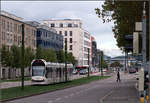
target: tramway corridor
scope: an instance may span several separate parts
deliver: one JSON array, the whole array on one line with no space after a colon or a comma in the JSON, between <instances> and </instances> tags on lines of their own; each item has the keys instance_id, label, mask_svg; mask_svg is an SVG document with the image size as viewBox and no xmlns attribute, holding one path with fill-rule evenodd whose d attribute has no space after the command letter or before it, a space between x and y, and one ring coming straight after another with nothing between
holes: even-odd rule
<instances>
[{"instance_id":1,"label":"tramway corridor","mask_svg":"<svg viewBox=\"0 0 150 103\"><path fill-rule=\"evenodd\" d=\"M112 95L112 97L115 95L111 94L112 91L116 91L120 89L126 89L127 93L129 93L127 94L124 95L128 95L129 94L129 96L130 97L130 94L131 94L136 93L134 89L135 81L135 75L133 74L127 74L121 73L121 79L122 79L121 83L116 83L116 75L112 76L111 78L94 82L84 85L79 86L57 91L48 93L35 96L33 96L16 100L8 102L6 103L101 103L102 101L102 100L107 103L109 103L107 99L107 95ZM122 94L122 97L120 98L125 98ZM130 101L126 101L129 103L131 103L131 101ZM126 102L122 102L122 103L126 103ZM134 97L135 99L136 97L136 96ZM131 99L129 98L128 99L129 100ZM131 91L132 93L130 93ZM133 94L135 95L137 94ZM131 97L133 98L133 96Z\"/></svg>"}]
</instances>

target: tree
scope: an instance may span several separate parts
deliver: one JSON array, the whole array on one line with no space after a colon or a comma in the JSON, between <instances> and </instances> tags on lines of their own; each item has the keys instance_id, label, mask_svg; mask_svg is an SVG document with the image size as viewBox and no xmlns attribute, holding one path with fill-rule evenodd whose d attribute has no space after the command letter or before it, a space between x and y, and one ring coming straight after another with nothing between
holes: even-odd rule
<instances>
[{"instance_id":1,"label":"tree","mask_svg":"<svg viewBox=\"0 0 150 103\"><path fill-rule=\"evenodd\" d=\"M104 59L102 63L102 68L108 68L108 65Z\"/></svg>"},{"instance_id":2,"label":"tree","mask_svg":"<svg viewBox=\"0 0 150 103\"><path fill-rule=\"evenodd\" d=\"M77 61L76 62L75 58L71 52L69 53L67 53L67 58L68 56L67 61L67 62L72 63L74 66Z\"/></svg>"},{"instance_id":3,"label":"tree","mask_svg":"<svg viewBox=\"0 0 150 103\"><path fill-rule=\"evenodd\" d=\"M14 68L20 68L21 66L21 49L18 47L14 45L12 45L11 48L10 52L11 54L11 58L12 56L11 61L11 67Z\"/></svg>"},{"instance_id":4,"label":"tree","mask_svg":"<svg viewBox=\"0 0 150 103\"><path fill-rule=\"evenodd\" d=\"M109 66L114 67L122 67L122 65L118 62L117 61L113 63Z\"/></svg>"},{"instance_id":5,"label":"tree","mask_svg":"<svg viewBox=\"0 0 150 103\"><path fill-rule=\"evenodd\" d=\"M36 50L36 58L39 59L43 59L43 50L41 45L40 44Z\"/></svg>"},{"instance_id":6,"label":"tree","mask_svg":"<svg viewBox=\"0 0 150 103\"><path fill-rule=\"evenodd\" d=\"M53 62L57 62L57 57L55 52L53 48L49 48L51 49L45 49L43 53L43 58L47 61Z\"/></svg>"},{"instance_id":7,"label":"tree","mask_svg":"<svg viewBox=\"0 0 150 103\"><path fill-rule=\"evenodd\" d=\"M1 62L2 66L7 67L11 65L11 55L9 51L4 44L3 46L2 44L1 55Z\"/></svg>"},{"instance_id":8,"label":"tree","mask_svg":"<svg viewBox=\"0 0 150 103\"><path fill-rule=\"evenodd\" d=\"M132 45L132 41L129 41L125 39L125 35L132 34L135 30L135 22L141 22L142 20L143 1L113 1L109 0L111 1L105 1L103 5L102 4L102 9L98 8L95 9L98 16L100 18L103 20L103 23L107 23L113 21L115 25L114 26L112 29L112 30L114 33L114 37L115 37L117 42L117 46L121 49L126 46L131 45ZM148 2L146 4L147 18L149 18L149 9ZM148 30L149 19L147 21L147 34L149 29Z\"/></svg>"},{"instance_id":9,"label":"tree","mask_svg":"<svg viewBox=\"0 0 150 103\"><path fill-rule=\"evenodd\" d=\"M31 66L30 65L32 61L35 57L34 53L30 47L27 47L25 50L25 55L24 53L25 57L24 55L25 67Z\"/></svg>"},{"instance_id":10,"label":"tree","mask_svg":"<svg viewBox=\"0 0 150 103\"><path fill-rule=\"evenodd\" d=\"M57 53L57 59L59 63L64 63L65 61L65 54L63 50L59 50Z\"/></svg>"}]
</instances>

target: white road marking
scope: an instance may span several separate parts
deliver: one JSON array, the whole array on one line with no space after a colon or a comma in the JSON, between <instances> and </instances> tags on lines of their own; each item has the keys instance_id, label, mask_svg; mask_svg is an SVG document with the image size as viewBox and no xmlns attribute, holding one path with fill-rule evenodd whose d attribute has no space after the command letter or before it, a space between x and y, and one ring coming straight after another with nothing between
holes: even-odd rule
<instances>
[{"instance_id":1,"label":"white road marking","mask_svg":"<svg viewBox=\"0 0 150 103\"><path fill-rule=\"evenodd\" d=\"M70 96L65 96L65 98L68 98Z\"/></svg>"},{"instance_id":2,"label":"white road marking","mask_svg":"<svg viewBox=\"0 0 150 103\"><path fill-rule=\"evenodd\" d=\"M75 94L73 93L71 94L69 95L72 96Z\"/></svg>"},{"instance_id":3,"label":"white road marking","mask_svg":"<svg viewBox=\"0 0 150 103\"><path fill-rule=\"evenodd\" d=\"M48 101L48 103L52 103L54 101L49 100L51 101Z\"/></svg>"},{"instance_id":4,"label":"white road marking","mask_svg":"<svg viewBox=\"0 0 150 103\"><path fill-rule=\"evenodd\" d=\"M56 101L58 101L62 99L63 98L56 98L55 102Z\"/></svg>"}]
</instances>

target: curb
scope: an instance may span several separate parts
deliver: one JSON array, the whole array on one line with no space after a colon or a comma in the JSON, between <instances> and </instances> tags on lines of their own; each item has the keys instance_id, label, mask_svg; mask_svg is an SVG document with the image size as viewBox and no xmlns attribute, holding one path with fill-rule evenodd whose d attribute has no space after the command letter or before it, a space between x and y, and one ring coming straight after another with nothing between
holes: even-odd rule
<instances>
[{"instance_id":1,"label":"curb","mask_svg":"<svg viewBox=\"0 0 150 103\"><path fill-rule=\"evenodd\" d=\"M93 81L88 83L80 84L72 86L67 86L63 88L59 88L54 90L51 90L39 93L28 95L17 97L12 98L8 99L0 100L0 102L6 102L10 101L24 98L34 96L41 95L42 94L54 92L59 90L63 90L69 88L80 86L88 84L94 82L99 81L97 80ZM103 78L105 79L101 79L99 80L110 79L108 78ZM111 77L110 76L110 78L111 78Z\"/></svg>"}]
</instances>

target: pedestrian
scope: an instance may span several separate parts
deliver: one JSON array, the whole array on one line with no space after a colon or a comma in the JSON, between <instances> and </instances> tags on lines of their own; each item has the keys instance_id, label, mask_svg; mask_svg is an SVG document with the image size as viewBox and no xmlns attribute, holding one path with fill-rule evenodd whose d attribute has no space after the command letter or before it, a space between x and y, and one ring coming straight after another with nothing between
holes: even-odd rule
<instances>
[{"instance_id":1,"label":"pedestrian","mask_svg":"<svg viewBox=\"0 0 150 103\"><path fill-rule=\"evenodd\" d=\"M122 81L120 79L120 73L118 69L117 76L117 82L118 82Z\"/></svg>"}]
</instances>

